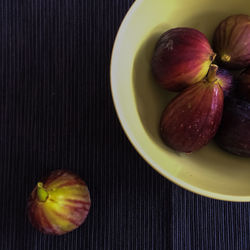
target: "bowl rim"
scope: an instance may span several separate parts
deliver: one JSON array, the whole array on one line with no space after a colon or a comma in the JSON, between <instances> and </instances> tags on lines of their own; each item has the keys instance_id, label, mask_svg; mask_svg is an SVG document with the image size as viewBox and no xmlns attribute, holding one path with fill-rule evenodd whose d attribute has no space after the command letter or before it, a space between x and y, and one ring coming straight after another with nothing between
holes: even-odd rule
<instances>
[{"instance_id":1,"label":"bowl rim","mask_svg":"<svg viewBox=\"0 0 250 250\"><path fill-rule=\"evenodd\" d=\"M167 170L163 170L161 166L155 162L151 157L144 155L143 148L137 142L135 136L131 133L129 131L127 124L123 118L117 101L115 97L115 91L114 87L115 83L114 80L113 81L115 72L113 71L114 59L117 56L116 51L116 47L118 46L120 37L123 32L126 25L129 22L130 18L139 7L141 3L146 0L135 0L130 7L122 21L118 29L113 45L111 54L110 67L110 85L112 98L116 114L123 130L129 141L137 152L149 166L150 166L157 172L168 180L180 187L185 189L193 193L209 198L218 200L236 202L250 202L250 196L229 195L208 191L204 189L197 187L174 176L170 174Z\"/></svg>"}]
</instances>

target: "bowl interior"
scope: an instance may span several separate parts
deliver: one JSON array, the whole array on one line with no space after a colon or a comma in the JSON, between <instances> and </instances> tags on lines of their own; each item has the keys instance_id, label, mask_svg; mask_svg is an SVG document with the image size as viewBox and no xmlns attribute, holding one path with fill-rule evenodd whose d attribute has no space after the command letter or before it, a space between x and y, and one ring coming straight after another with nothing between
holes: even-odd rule
<instances>
[{"instance_id":1,"label":"bowl interior","mask_svg":"<svg viewBox=\"0 0 250 250\"><path fill-rule=\"evenodd\" d=\"M160 116L167 103L172 99L175 94L162 89L155 83L150 70L150 62L155 44L160 35L168 29L176 27L192 27L201 31L211 40L214 29L224 17L234 14L250 14L250 2L243 0L218 0L146 0L142 1L137 0L134 4L125 18L118 33L114 46L111 65L111 85L114 102L119 118L124 129L131 142L141 155L153 168L172 181L189 190L212 198L235 201L250 201L250 159L238 157L222 151L213 141L199 151L188 155L176 152L165 146L160 137L158 131Z\"/></svg>"}]
</instances>

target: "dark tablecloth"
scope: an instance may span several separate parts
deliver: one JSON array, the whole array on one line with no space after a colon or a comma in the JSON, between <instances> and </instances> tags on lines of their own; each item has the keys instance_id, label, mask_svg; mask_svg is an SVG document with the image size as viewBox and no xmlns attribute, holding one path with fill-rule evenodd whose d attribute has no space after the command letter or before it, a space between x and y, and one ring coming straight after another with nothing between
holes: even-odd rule
<instances>
[{"instance_id":1,"label":"dark tablecloth","mask_svg":"<svg viewBox=\"0 0 250 250\"><path fill-rule=\"evenodd\" d=\"M0 0L0 158L0 250L76 250L87 249L106 250L133 249L137 250L194 249L226 249L250 249L249 234L249 225L250 207L248 203L232 203L213 200L195 195L174 185L154 171L137 153L131 145L122 130L114 110L110 89L109 69L112 46L120 23L134 0L56 0ZM79 229L60 237L43 235L31 227L26 214L26 205L29 194L41 176L47 175L50 171L59 168L70 169L80 175L87 183L91 192L92 204L91 211L86 221Z\"/></svg>"}]
</instances>

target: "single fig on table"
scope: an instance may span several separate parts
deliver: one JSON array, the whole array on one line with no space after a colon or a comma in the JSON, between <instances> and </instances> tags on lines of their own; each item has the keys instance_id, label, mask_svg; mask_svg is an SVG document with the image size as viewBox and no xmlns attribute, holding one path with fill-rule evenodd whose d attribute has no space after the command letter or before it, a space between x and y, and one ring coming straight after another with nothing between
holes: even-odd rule
<instances>
[{"instance_id":1,"label":"single fig on table","mask_svg":"<svg viewBox=\"0 0 250 250\"><path fill-rule=\"evenodd\" d=\"M39 182L32 192L28 204L28 214L31 224L40 231L47 234L52 234L61 235L71 231L79 227L85 220L89 211L91 203L88 188L83 180L79 177L71 172L66 170L56 170L43 182Z\"/></svg>"},{"instance_id":2,"label":"single fig on table","mask_svg":"<svg viewBox=\"0 0 250 250\"><path fill-rule=\"evenodd\" d=\"M241 73L239 77L237 87L237 91L240 97L245 100L250 102L250 67L242 72Z\"/></svg>"},{"instance_id":3,"label":"single fig on table","mask_svg":"<svg viewBox=\"0 0 250 250\"><path fill-rule=\"evenodd\" d=\"M214 49L217 54L216 59L225 67L229 69L242 69L246 67L250 64L250 17L246 15L240 15L232 15L221 21L215 31L213 39L213 43Z\"/></svg>"},{"instance_id":4,"label":"single fig on table","mask_svg":"<svg viewBox=\"0 0 250 250\"><path fill-rule=\"evenodd\" d=\"M236 155L243 156L250 156L250 103L238 98L234 97L225 98L225 102L223 114L221 124L215 138L216 143L222 148L227 151Z\"/></svg>"},{"instance_id":5,"label":"single fig on table","mask_svg":"<svg viewBox=\"0 0 250 250\"><path fill-rule=\"evenodd\" d=\"M162 34L156 45L151 64L153 74L159 84L168 90L173 91L180 91L193 84L203 79L207 73L210 65L216 56L211 47L205 35L196 29L183 27L185 28L177 28L171 29Z\"/></svg>"},{"instance_id":6,"label":"single fig on table","mask_svg":"<svg viewBox=\"0 0 250 250\"><path fill-rule=\"evenodd\" d=\"M224 97L222 89L216 78L217 65L212 64L207 77L201 81L189 87L175 97L169 104L163 112L160 124L160 134L165 143L173 149L180 152L190 153L199 150L211 140L216 133L221 120L223 108Z\"/></svg>"}]
</instances>

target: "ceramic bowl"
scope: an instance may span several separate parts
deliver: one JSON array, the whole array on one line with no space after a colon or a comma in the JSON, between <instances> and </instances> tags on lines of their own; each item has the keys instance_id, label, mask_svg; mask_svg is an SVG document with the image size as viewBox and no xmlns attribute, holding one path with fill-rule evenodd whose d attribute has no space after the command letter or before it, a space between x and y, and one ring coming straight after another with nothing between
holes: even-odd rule
<instances>
[{"instance_id":1,"label":"ceramic bowl","mask_svg":"<svg viewBox=\"0 0 250 250\"><path fill-rule=\"evenodd\" d=\"M155 44L161 34L168 29L176 27L192 27L201 31L211 40L213 32L220 21L231 14L250 14L250 1L242 0L199 0L136 0L124 19L121 25L114 44L111 63L111 87L114 104L123 129L134 147L145 160L151 166L162 175L176 184L188 190L207 197L223 200L234 201L250 201L250 159L236 156L223 151L212 141L198 152L190 154L177 153L163 143L159 135L159 121L163 109L175 94L167 91L158 86L152 76L150 68L150 63Z\"/></svg>"}]
</instances>

